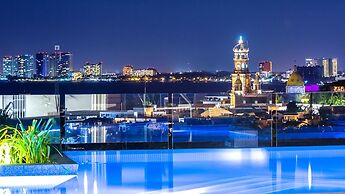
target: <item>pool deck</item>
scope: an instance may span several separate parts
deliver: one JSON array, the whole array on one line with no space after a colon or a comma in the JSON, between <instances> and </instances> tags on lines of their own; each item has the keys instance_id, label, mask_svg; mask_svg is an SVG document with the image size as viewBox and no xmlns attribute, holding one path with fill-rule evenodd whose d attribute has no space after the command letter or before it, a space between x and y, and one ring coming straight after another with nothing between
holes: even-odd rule
<instances>
[{"instance_id":1,"label":"pool deck","mask_svg":"<svg viewBox=\"0 0 345 194\"><path fill-rule=\"evenodd\" d=\"M165 150L135 150L113 151L69 151L64 153L79 164L78 177L52 188L44 188L30 189L31 192L63 193L166 193L170 192L177 193L291 193L318 192L345 192L345 146L313 146L309 147L250 148L236 149L187 149ZM0 190L21 191L17 189L1 188Z\"/></svg>"}]
</instances>

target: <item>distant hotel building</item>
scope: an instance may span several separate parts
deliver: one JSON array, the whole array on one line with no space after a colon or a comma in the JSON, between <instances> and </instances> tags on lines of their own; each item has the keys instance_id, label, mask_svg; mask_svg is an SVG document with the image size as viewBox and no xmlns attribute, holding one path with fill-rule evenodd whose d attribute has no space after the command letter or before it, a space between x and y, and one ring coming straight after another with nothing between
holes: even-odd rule
<instances>
[{"instance_id":1,"label":"distant hotel building","mask_svg":"<svg viewBox=\"0 0 345 194\"><path fill-rule=\"evenodd\" d=\"M125 65L122 70L122 75L125 76L130 76L134 73L133 72L134 69L132 65Z\"/></svg>"},{"instance_id":2,"label":"distant hotel building","mask_svg":"<svg viewBox=\"0 0 345 194\"><path fill-rule=\"evenodd\" d=\"M149 76L153 76L157 75L157 70L153 68L149 68L145 69L138 69L133 71L133 76L140 77Z\"/></svg>"},{"instance_id":3,"label":"distant hotel building","mask_svg":"<svg viewBox=\"0 0 345 194\"><path fill-rule=\"evenodd\" d=\"M83 73L80 71L75 71L71 73L72 77L71 75L72 81L75 81L83 79Z\"/></svg>"},{"instance_id":4,"label":"distant hotel building","mask_svg":"<svg viewBox=\"0 0 345 194\"><path fill-rule=\"evenodd\" d=\"M100 61L99 63L91 64L92 63L87 63L85 64L83 70L84 68L84 77L94 78L99 77L102 75L102 64Z\"/></svg>"},{"instance_id":5,"label":"distant hotel building","mask_svg":"<svg viewBox=\"0 0 345 194\"><path fill-rule=\"evenodd\" d=\"M153 68L141 69L134 69L132 65L127 65L123 67L122 71L122 75L125 76L133 76L137 77L152 76L156 76L158 74L157 70Z\"/></svg>"},{"instance_id":6,"label":"distant hotel building","mask_svg":"<svg viewBox=\"0 0 345 194\"><path fill-rule=\"evenodd\" d=\"M336 77L338 74L338 62L337 58L317 58L315 59L306 59L306 66L312 66L310 67L317 66L321 66L323 69L323 77Z\"/></svg>"}]
</instances>

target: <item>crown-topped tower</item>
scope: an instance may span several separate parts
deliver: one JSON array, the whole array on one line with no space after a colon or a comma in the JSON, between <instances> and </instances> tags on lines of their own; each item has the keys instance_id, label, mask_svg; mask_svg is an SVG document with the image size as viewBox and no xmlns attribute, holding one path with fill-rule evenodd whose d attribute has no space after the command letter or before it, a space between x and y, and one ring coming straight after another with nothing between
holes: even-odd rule
<instances>
[{"instance_id":1,"label":"crown-topped tower","mask_svg":"<svg viewBox=\"0 0 345 194\"><path fill-rule=\"evenodd\" d=\"M249 50L247 42L243 41L242 37L241 35L239 40L237 44L236 44L233 49L234 55L233 61L234 59L234 70L232 74L232 80L231 101L231 105L235 106L236 102L236 95L240 95L242 96L247 94L251 92L251 90L250 75L248 66L249 58Z\"/></svg>"},{"instance_id":2,"label":"crown-topped tower","mask_svg":"<svg viewBox=\"0 0 345 194\"><path fill-rule=\"evenodd\" d=\"M247 73L249 72L248 68L249 56L248 58L249 50L248 45L243 40L241 35L239 41L238 39L238 44L235 45L233 49L234 55L234 64L235 66L234 73Z\"/></svg>"}]
</instances>

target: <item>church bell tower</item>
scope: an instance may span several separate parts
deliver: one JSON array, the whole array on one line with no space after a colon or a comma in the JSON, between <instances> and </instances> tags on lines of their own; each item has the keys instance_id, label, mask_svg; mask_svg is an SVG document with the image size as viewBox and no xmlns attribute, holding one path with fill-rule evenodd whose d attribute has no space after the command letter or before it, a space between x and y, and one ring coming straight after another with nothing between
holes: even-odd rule
<instances>
[{"instance_id":1,"label":"church bell tower","mask_svg":"<svg viewBox=\"0 0 345 194\"><path fill-rule=\"evenodd\" d=\"M233 60L234 62L234 70L231 76L232 83L231 96L231 105L234 106L236 105L236 96L243 96L251 92L250 72L249 71L248 67L249 57L249 50L248 45L247 43L243 41L242 36L241 35L238 43L234 46L233 50L234 56Z\"/></svg>"}]
</instances>

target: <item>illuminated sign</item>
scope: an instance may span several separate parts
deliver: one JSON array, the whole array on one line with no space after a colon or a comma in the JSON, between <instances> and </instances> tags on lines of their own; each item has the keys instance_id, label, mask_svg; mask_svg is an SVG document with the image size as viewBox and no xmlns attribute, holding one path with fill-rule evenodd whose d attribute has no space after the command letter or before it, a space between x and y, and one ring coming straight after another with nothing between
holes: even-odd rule
<instances>
[{"instance_id":1,"label":"illuminated sign","mask_svg":"<svg viewBox=\"0 0 345 194\"><path fill-rule=\"evenodd\" d=\"M309 85L305 86L305 91L308 92L315 92L320 91L320 89L318 85Z\"/></svg>"},{"instance_id":2,"label":"illuminated sign","mask_svg":"<svg viewBox=\"0 0 345 194\"><path fill-rule=\"evenodd\" d=\"M334 86L333 89L333 91L338 92L344 92L345 90L345 86Z\"/></svg>"}]
</instances>

